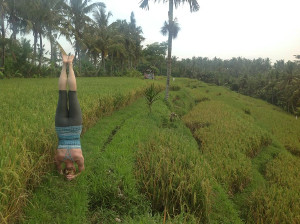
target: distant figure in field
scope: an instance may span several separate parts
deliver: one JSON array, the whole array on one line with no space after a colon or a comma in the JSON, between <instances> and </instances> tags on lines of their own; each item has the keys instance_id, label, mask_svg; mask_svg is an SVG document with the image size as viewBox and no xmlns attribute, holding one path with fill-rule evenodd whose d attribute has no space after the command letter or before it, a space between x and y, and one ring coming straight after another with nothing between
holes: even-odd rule
<instances>
[{"instance_id":1,"label":"distant figure in field","mask_svg":"<svg viewBox=\"0 0 300 224\"><path fill-rule=\"evenodd\" d=\"M62 59L63 63L62 70L60 76L58 85L59 89L59 96L55 119L55 126L59 141L56 153L55 160L57 167L59 173L64 174L67 179L70 180L74 179L80 172L84 170L84 158L82 154L80 139L80 135L82 130L82 115L76 92L77 89L76 80L73 68L73 63L74 55L69 56L62 53ZM78 172L76 175L76 168L74 163L77 163L78 167ZM69 67L69 75L66 74L67 64ZM62 171L62 163L65 163L65 167ZM67 83L69 87L69 91L67 93Z\"/></svg>"}]
</instances>

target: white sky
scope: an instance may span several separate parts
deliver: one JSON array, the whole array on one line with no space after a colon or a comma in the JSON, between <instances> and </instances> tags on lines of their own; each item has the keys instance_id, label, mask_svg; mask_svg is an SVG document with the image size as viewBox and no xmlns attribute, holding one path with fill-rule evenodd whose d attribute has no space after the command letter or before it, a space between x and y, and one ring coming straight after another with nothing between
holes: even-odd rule
<instances>
[{"instance_id":1,"label":"white sky","mask_svg":"<svg viewBox=\"0 0 300 224\"><path fill-rule=\"evenodd\" d=\"M300 22L299 18L300 12L300 0L197 0L201 7L198 12L190 13L188 3L174 10L174 17L177 17L181 29L177 38L173 42L173 48L172 55L180 58L205 57L211 58L216 57L223 59L228 59L239 56L251 59L260 57L265 58L269 57L273 63L280 59L289 60L294 60L293 54L300 54ZM129 23L131 11L133 11L136 19L137 25L142 27L143 35L146 39L143 43L144 45L155 42L162 42L168 39L160 33L160 29L167 18L168 9L168 5L161 0L159 4L150 0L150 7L149 11L139 8L139 4L140 0L102 0L101 2L105 3L107 12L111 11L113 15L110 20L110 23L118 19L126 19Z\"/></svg>"}]
</instances>

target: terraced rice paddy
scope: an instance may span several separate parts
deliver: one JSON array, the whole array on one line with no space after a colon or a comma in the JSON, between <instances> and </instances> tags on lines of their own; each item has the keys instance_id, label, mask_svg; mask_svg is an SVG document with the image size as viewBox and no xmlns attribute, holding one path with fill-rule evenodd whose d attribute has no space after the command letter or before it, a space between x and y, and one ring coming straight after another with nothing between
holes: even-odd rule
<instances>
[{"instance_id":1,"label":"terraced rice paddy","mask_svg":"<svg viewBox=\"0 0 300 224\"><path fill-rule=\"evenodd\" d=\"M0 181L1 185L0 198L0 217L4 220L8 220L12 217L18 216L19 208L23 206L31 189L39 183L43 174L49 169L49 165L53 163L53 157L57 143L57 139L54 127L54 120L56 107L58 96L58 79L46 79L19 79L1 80L0 85L0 100L1 104L0 111L0 138L1 142L0 149ZM142 90L148 82L140 79L122 78L78 78L78 96L83 114L84 126L84 131L95 123L100 117L126 105L133 101L142 94Z\"/></svg>"},{"instance_id":2,"label":"terraced rice paddy","mask_svg":"<svg viewBox=\"0 0 300 224\"><path fill-rule=\"evenodd\" d=\"M54 116L57 98L56 79L4 80L0 85L2 105L0 115L3 128L0 133L1 175L1 218L3 223L8 223L16 216L21 223L162 223L300 223L300 157L300 120L265 102L238 94L221 87L213 86L194 80L186 79L176 79L171 88L169 103L163 102L163 92L154 104L150 114L143 98L136 100L148 83L143 80L118 78L102 78L100 79L78 79L79 99L83 112L86 131L82 137L86 169L74 182L66 182L55 170L51 162L57 141L54 131Z\"/></svg>"}]
</instances>

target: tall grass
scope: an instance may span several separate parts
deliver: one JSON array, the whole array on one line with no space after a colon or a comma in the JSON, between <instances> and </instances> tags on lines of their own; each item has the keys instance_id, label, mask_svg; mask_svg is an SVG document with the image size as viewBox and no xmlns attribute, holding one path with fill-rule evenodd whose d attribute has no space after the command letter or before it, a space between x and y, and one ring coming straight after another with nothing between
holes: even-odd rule
<instances>
[{"instance_id":1,"label":"tall grass","mask_svg":"<svg viewBox=\"0 0 300 224\"><path fill-rule=\"evenodd\" d=\"M300 159L285 152L280 152L276 158L268 162L265 168L265 177L268 183L265 187L253 191L247 204L249 211L248 219L250 222L283 223L300 223L300 181L299 177L300 169Z\"/></svg>"},{"instance_id":2,"label":"tall grass","mask_svg":"<svg viewBox=\"0 0 300 224\"><path fill-rule=\"evenodd\" d=\"M223 103L216 101L207 101L200 103L187 115L183 118L185 123L192 131L194 136L198 141L201 150L212 165L214 163L214 173L216 177L224 186L226 190L232 194L243 190L251 180L251 162L250 158L255 156L263 147L271 143L271 140L268 133L251 123L245 120L229 107Z\"/></svg>"},{"instance_id":3,"label":"tall grass","mask_svg":"<svg viewBox=\"0 0 300 224\"><path fill-rule=\"evenodd\" d=\"M153 212L164 214L170 219L186 214L185 223L213 223L217 222L242 223L232 203L228 199L225 193L212 177L211 168L198 150L196 141L191 141L192 136L186 136L182 133L178 133L174 134L174 130L166 129L155 134L151 140L145 144L140 145L137 157L136 174L141 186L141 190L151 202Z\"/></svg>"},{"instance_id":4,"label":"tall grass","mask_svg":"<svg viewBox=\"0 0 300 224\"><path fill-rule=\"evenodd\" d=\"M198 148L197 143L189 131L183 124L181 120L174 120L163 117L160 119L163 124L147 141L140 144L139 149L136 155L136 165L135 172L139 185L140 190L151 202L152 211L163 215L165 220L177 223L178 218L183 223L241 223L236 210L223 189L215 180L212 173L212 168L207 162ZM177 113L181 116L188 111L194 106L194 96L190 95L186 88L181 87L179 92L177 88L174 92L170 91L170 99L171 103L167 104L169 111Z\"/></svg>"},{"instance_id":5,"label":"tall grass","mask_svg":"<svg viewBox=\"0 0 300 224\"><path fill-rule=\"evenodd\" d=\"M188 114L183 119L192 132L209 164L214 167L214 174L218 181L235 200L243 218L248 223L298 223L300 203L299 198L299 149L300 126L299 120L277 108L260 100L255 99L232 92L224 88L211 85L199 84L195 81L190 81L190 91L200 99L210 99L208 100L196 100L200 103Z\"/></svg>"},{"instance_id":6,"label":"tall grass","mask_svg":"<svg viewBox=\"0 0 300 224\"><path fill-rule=\"evenodd\" d=\"M208 164L203 158L197 144L189 130L179 119L173 120L168 119L171 113L178 113L178 107L171 103L167 106L162 100L158 100L153 106L152 114L147 113L145 99L140 99L131 105L101 120L86 132L82 139L82 143L84 151L86 167L85 171L75 183L68 184L55 175L46 176L48 180L43 182L36 192L30 204L26 210L27 217L24 217L24 223L51 222L51 215L56 217L55 222L84 223L116 223L116 219L124 223L213 223L241 223L237 212L225 192L212 176L211 169ZM176 105L184 105L188 107L195 100L182 89L176 92ZM50 198L59 200L64 197L64 204ZM171 90L170 99L175 97ZM76 204L76 209L72 209Z\"/></svg>"},{"instance_id":7,"label":"tall grass","mask_svg":"<svg viewBox=\"0 0 300 224\"><path fill-rule=\"evenodd\" d=\"M11 79L0 81L0 100L1 104L0 111L0 138L1 142L0 147L0 206L1 222L5 223L12 222L17 218L31 191L41 180L41 178L53 162L53 156L57 143L57 139L54 128L54 118L58 96L57 83L58 79ZM141 95L148 82L139 79L125 78L78 78L78 96L83 114L83 119L84 131L95 123L100 117L110 113L115 110L127 105Z\"/></svg>"},{"instance_id":8,"label":"tall grass","mask_svg":"<svg viewBox=\"0 0 300 224\"><path fill-rule=\"evenodd\" d=\"M36 191L26 210L26 216L21 219L25 223L51 222L62 223L116 223L118 219L125 223L298 223L300 211L299 178L300 165L298 156L300 127L299 120L260 100L246 97L223 88L188 79L177 79L170 91L169 103L159 100L153 105L151 114L147 113L145 99L141 99L109 117L106 117L86 132L82 139L87 170L74 182L67 184L53 172L46 175L45 180ZM5 181L6 185L1 185L1 218L3 223L11 222L12 218L26 201L30 192L30 186L37 186L42 176L51 164L57 141L54 131L54 116L57 98L56 80L45 79L43 80L25 80L23 87L19 89L14 87L13 83L0 83L7 93L5 98L1 91L1 97L4 107L0 108L1 122L4 126L0 134L2 141L0 153L0 180ZM85 127L90 127L101 117L125 106L141 95L147 83L136 79L78 79L78 94L83 113ZM52 83L50 87L38 88L48 82Z\"/></svg>"}]
</instances>

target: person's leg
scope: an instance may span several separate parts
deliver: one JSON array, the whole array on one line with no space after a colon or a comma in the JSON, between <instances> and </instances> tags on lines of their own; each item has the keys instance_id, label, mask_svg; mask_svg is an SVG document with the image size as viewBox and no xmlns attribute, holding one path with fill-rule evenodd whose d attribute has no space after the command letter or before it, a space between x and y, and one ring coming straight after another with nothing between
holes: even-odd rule
<instances>
[{"instance_id":1,"label":"person's leg","mask_svg":"<svg viewBox=\"0 0 300 224\"><path fill-rule=\"evenodd\" d=\"M67 125L68 116L68 112L67 101L68 101L67 94L67 80L66 67L66 63L63 63L61 74L60 76L58 85L59 89L59 97L56 111L55 120L55 126L60 127L68 126Z\"/></svg>"},{"instance_id":2,"label":"person's leg","mask_svg":"<svg viewBox=\"0 0 300 224\"><path fill-rule=\"evenodd\" d=\"M77 97L77 93L78 92L69 90L68 94L69 98L69 122L70 126L75 126L82 125L82 114L81 110Z\"/></svg>"},{"instance_id":3,"label":"person's leg","mask_svg":"<svg viewBox=\"0 0 300 224\"><path fill-rule=\"evenodd\" d=\"M69 90L74 91L78 90L77 89L76 79L75 74L73 68L73 64L72 64L74 57L72 54L71 57L70 55L68 59L69 67L69 73L68 80Z\"/></svg>"},{"instance_id":4,"label":"person's leg","mask_svg":"<svg viewBox=\"0 0 300 224\"><path fill-rule=\"evenodd\" d=\"M77 94L76 89L77 91L76 78L74 72L72 63L74 56L69 56L69 73L68 80L69 90L68 94L69 98L69 122L71 126L77 126L82 124L82 114L79 103L77 98Z\"/></svg>"},{"instance_id":5,"label":"person's leg","mask_svg":"<svg viewBox=\"0 0 300 224\"><path fill-rule=\"evenodd\" d=\"M67 78L68 80L66 70L67 63L62 62L64 63L63 64L61 72L59 79L58 86L60 91L61 90L67 90Z\"/></svg>"}]
</instances>

